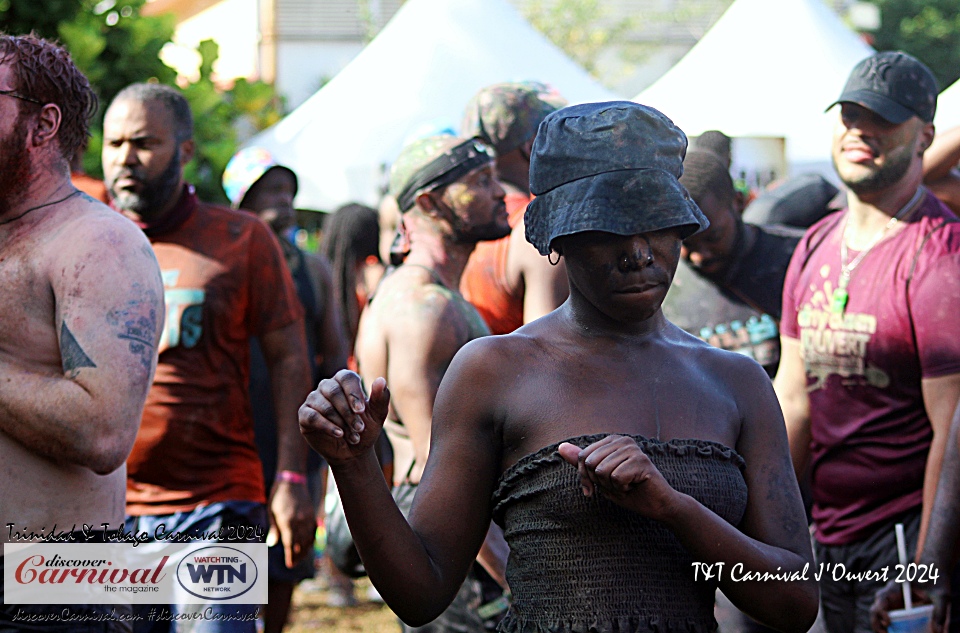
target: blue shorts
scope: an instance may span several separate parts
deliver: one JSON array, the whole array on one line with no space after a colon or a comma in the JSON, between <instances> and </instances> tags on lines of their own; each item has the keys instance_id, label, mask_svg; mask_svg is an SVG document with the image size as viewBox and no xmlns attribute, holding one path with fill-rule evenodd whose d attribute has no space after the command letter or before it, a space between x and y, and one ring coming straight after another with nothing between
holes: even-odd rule
<instances>
[{"instance_id":1,"label":"blue shorts","mask_svg":"<svg viewBox=\"0 0 960 633\"><path fill-rule=\"evenodd\" d=\"M262 610L260 605L216 605L134 605L134 613L143 616L143 620L134 623L133 633L257 633L256 617ZM125 522L125 530L152 535L162 523L164 532L207 532L232 527L242 527L241 533L248 532L250 527L260 527L262 534L266 534L268 527L267 511L264 504L255 502L227 501L199 506L193 510L166 515L129 516ZM230 616L240 619L226 620L217 619L179 620L165 617L161 620L150 620L151 609L155 613L178 614L198 612L212 613L216 616Z\"/></svg>"}]
</instances>

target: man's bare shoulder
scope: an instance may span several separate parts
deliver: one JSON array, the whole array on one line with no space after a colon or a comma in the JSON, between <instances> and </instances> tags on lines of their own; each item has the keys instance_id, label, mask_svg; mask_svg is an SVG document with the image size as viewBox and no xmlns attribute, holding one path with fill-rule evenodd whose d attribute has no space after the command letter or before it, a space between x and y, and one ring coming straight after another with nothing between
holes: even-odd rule
<instances>
[{"instance_id":1,"label":"man's bare shoulder","mask_svg":"<svg viewBox=\"0 0 960 633\"><path fill-rule=\"evenodd\" d=\"M569 339L557 313L551 313L532 323L525 325L510 333L483 337L471 341L464 348L464 352L482 359L488 363L504 366L521 362L526 366L540 362L552 362L558 349L565 346Z\"/></svg>"},{"instance_id":2,"label":"man's bare shoulder","mask_svg":"<svg viewBox=\"0 0 960 633\"><path fill-rule=\"evenodd\" d=\"M86 194L82 193L46 220L44 229L64 256L72 256L80 252L102 253L111 252L118 254L129 252L144 253L143 247L150 248L149 241L138 226L118 212Z\"/></svg>"},{"instance_id":3,"label":"man's bare shoulder","mask_svg":"<svg viewBox=\"0 0 960 633\"><path fill-rule=\"evenodd\" d=\"M758 363L751 358L743 354L718 348L687 332L670 322L665 338L669 344L677 347L678 357L690 360L713 371L722 373L732 371L750 371L755 366L763 370Z\"/></svg>"},{"instance_id":4,"label":"man's bare shoulder","mask_svg":"<svg viewBox=\"0 0 960 633\"><path fill-rule=\"evenodd\" d=\"M432 323L450 316L451 309L458 301L464 301L459 295L439 283L429 270L424 268L403 266L382 280L374 297L371 307L375 313L392 321L403 321L412 319L422 322Z\"/></svg>"}]
</instances>

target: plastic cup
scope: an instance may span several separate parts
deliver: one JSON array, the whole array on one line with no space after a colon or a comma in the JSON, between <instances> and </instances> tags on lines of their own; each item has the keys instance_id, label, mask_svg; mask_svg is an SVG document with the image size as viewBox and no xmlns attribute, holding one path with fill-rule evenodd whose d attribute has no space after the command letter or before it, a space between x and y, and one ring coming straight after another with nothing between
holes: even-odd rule
<instances>
[{"instance_id":1,"label":"plastic cup","mask_svg":"<svg viewBox=\"0 0 960 633\"><path fill-rule=\"evenodd\" d=\"M924 633L929 631L929 624L932 617L933 605L926 605L909 609L893 610L888 613L891 622L887 629L889 633Z\"/></svg>"}]
</instances>

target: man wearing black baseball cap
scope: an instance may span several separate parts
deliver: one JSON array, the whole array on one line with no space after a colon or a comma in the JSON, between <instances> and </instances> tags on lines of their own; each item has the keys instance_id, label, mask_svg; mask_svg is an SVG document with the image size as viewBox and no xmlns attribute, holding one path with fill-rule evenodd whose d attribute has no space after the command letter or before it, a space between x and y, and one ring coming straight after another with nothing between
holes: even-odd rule
<instances>
[{"instance_id":1,"label":"man wearing black baseball cap","mask_svg":"<svg viewBox=\"0 0 960 633\"><path fill-rule=\"evenodd\" d=\"M900 124L915 116L925 123L932 123L936 111L938 88L936 80L930 70L914 57L902 52L883 52L861 61L851 73L840 98L829 107L847 102L858 104L871 110L892 124Z\"/></svg>"},{"instance_id":2,"label":"man wearing black baseball cap","mask_svg":"<svg viewBox=\"0 0 960 633\"><path fill-rule=\"evenodd\" d=\"M960 392L960 338L952 325L960 307L960 225L953 214L922 186L922 157L933 138L938 85L927 66L903 52L882 52L864 60L854 68L840 96L832 152L836 172L847 188L847 209L831 214L810 228L794 253L784 285L781 364L775 383L787 426L795 468L799 476L811 468L816 557L831 571L842 565L853 575L894 567L898 561L894 525L904 524L911 559L930 512L951 418ZM821 576L821 592L826 627L830 633L870 632L869 610L875 592L887 580L874 574L860 580L834 579L832 571Z\"/></svg>"}]
</instances>

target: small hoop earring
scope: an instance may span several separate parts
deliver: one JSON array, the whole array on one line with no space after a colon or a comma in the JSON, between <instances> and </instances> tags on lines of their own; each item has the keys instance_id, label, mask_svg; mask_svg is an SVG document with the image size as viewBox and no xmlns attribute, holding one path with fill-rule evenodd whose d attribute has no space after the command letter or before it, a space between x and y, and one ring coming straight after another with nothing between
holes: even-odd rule
<instances>
[{"instance_id":1,"label":"small hoop earring","mask_svg":"<svg viewBox=\"0 0 960 633\"><path fill-rule=\"evenodd\" d=\"M551 265L555 266L559 263L561 256L559 252L551 250L549 254L547 255L548 261ZM556 253L556 259L555 261L551 258Z\"/></svg>"}]
</instances>

